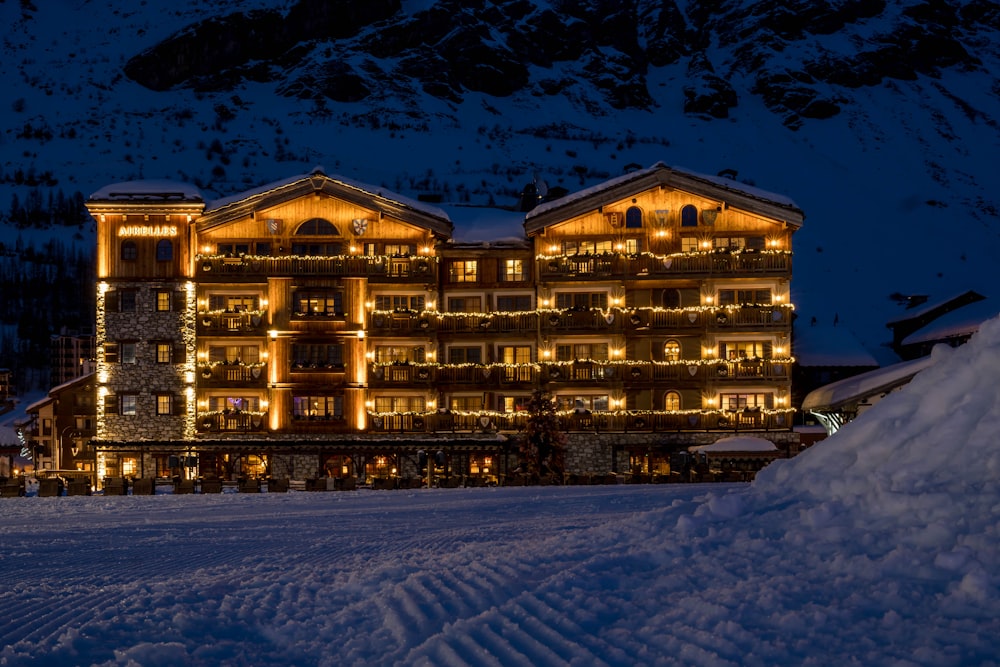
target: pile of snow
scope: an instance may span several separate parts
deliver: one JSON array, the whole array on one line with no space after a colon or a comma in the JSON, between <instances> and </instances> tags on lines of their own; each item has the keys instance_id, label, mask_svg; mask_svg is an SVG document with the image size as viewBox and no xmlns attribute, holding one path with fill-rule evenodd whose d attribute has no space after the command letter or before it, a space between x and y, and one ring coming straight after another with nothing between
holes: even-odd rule
<instances>
[{"instance_id":1,"label":"pile of snow","mask_svg":"<svg viewBox=\"0 0 1000 667\"><path fill-rule=\"evenodd\" d=\"M770 464L752 485L637 485L126 497L9 498L0 500L4 520L0 563L0 664L217 665L445 664L450 665L801 665L996 666L1000 655L1000 474L1000 396L993 379L1000 370L1000 321L993 320L962 349L934 351L938 361L855 421L794 459Z\"/></svg>"}]
</instances>

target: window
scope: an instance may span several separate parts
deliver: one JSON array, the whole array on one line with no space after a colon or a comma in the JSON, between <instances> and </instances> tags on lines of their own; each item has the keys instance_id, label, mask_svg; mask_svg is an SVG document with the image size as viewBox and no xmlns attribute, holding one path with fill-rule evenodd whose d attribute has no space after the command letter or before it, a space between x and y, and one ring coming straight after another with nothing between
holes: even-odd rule
<instances>
[{"instance_id":1,"label":"window","mask_svg":"<svg viewBox=\"0 0 1000 667\"><path fill-rule=\"evenodd\" d=\"M425 412L425 400L423 396L381 396L375 398L374 404L376 412Z\"/></svg>"},{"instance_id":2,"label":"window","mask_svg":"<svg viewBox=\"0 0 1000 667\"><path fill-rule=\"evenodd\" d=\"M744 394L721 394L721 408L727 410L754 409L771 409L773 406L773 395L768 393L746 393Z\"/></svg>"},{"instance_id":3,"label":"window","mask_svg":"<svg viewBox=\"0 0 1000 667\"><path fill-rule=\"evenodd\" d=\"M241 396L211 396L209 399L209 407L211 411L220 412L255 412L259 410L259 400L257 397Z\"/></svg>"},{"instance_id":4,"label":"window","mask_svg":"<svg viewBox=\"0 0 1000 667\"><path fill-rule=\"evenodd\" d=\"M409 310L422 311L425 307L425 295L375 295L375 310L389 311L392 310Z\"/></svg>"},{"instance_id":5,"label":"window","mask_svg":"<svg viewBox=\"0 0 1000 667\"><path fill-rule=\"evenodd\" d=\"M293 420L340 420L344 419L343 404L343 395L305 395L303 396L293 396Z\"/></svg>"},{"instance_id":6,"label":"window","mask_svg":"<svg viewBox=\"0 0 1000 667\"><path fill-rule=\"evenodd\" d=\"M137 303L138 291L135 289L123 289L119 291L119 312L136 312L137 308Z\"/></svg>"},{"instance_id":7,"label":"window","mask_svg":"<svg viewBox=\"0 0 1000 667\"><path fill-rule=\"evenodd\" d=\"M292 369L319 369L342 368L344 364L344 344L332 344L316 343L314 344L292 344L291 349Z\"/></svg>"},{"instance_id":8,"label":"window","mask_svg":"<svg viewBox=\"0 0 1000 667\"><path fill-rule=\"evenodd\" d=\"M477 282L478 276L478 261L474 260L461 260L459 261L452 261L449 265L449 274L451 282L460 283L473 282Z\"/></svg>"},{"instance_id":9,"label":"window","mask_svg":"<svg viewBox=\"0 0 1000 667\"><path fill-rule=\"evenodd\" d=\"M425 359L425 350L423 346L416 346L412 347L406 346L379 345L375 347L375 363L403 363L408 362L423 363Z\"/></svg>"},{"instance_id":10,"label":"window","mask_svg":"<svg viewBox=\"0 0 1000 667\"><path fill-rule=\"evenodd\" d=\"M680 394L675 391L667 391L665 395L664 404L664 409L668 411L677 411L681 409L681 405Z\"/></svg>"},{"instance_id":11,"label":"window","mask_svg":"<svg viewBox=\"0 0 1000 667\"><path fill-rule=\"evenodd\" d=\"M686 205L681 210L681 227L696 227L698 223L698 212L696 207L692 205Z\"/></svg>"},{"instance_id":12,"label":"window","mask_svg":"<svg viewBox=\"0 0 1000 667\"><path fill-rule=\"evenodd\" d=\"M524 345L522 346L500 346L498 349L500 362L506 364L529 364L532 360L532 346Z\"/></svg>"},{"instance_id":13,"label":"window","mask_svg":"<svg viewBox=\"0 0 1000 667\"><path fill-rule=\"evenodd\" d=\"M667 340L664 346L664 361L679 361L681 349L680 343L676 340Z\"/></svg>"},{"instance_id":14,"label":"window","mask_svg":"<svg viewBox=\"0 0 1000 667\"><path fill-rule=\"evenodd\" d=\"M335 315L344 313L343 293L338 291L321 291L297 291L293 298L293 310L298 315Z\"/></svg>"},{"instance_id":15,"label":"window","mask_svg":"<svg viewBox=\"0 0 1000 667\"><path fill-rule=\"evenodd\" d=\"M173 344L170 342L156 342L156 363L161 364L168 364L172 362L173 354Z\"/></svg>"},{"instance_id":16,"label":"window","mask_svg":"<svg viewBox=\"0 0 1000 667\"><path fill-rule=\"evenodd\" d=\"M342 243L311 243L297 242L292 244L292 254L299 256L328 257L341 255L343 248Z\"/></svg>"},{"instance_id":17,"label":"window","mask_svg":"<svg viewBox=\"0 0 1000 667\"><path fill-rule=\"evenodd\" d=\"M735 305L740 304L744 305L755 304L770 305L772 300L770 288L759 288L755 289L721 289L718 293L718 301L719 305Z\"/></svg>"},{"instance_id":18,"label":"window","mask_svg":"<svg viewBox=\"0 0 1000 667\"><path fill-rule=\"evenodd\" d=\"M173 412L173 397L169 394L157 394L155 398L156 400L156 414L161 416L166 415L171 415Z\"/></svg>"},{"instance_id":19,"label":"window","mask_svg":"<svg viewBox=\"0 0 1000 667\"><path fill-rule=\"evenodd\" d=\"M215 311L242 312L259 309L259 296L252 294L213 294L209 296L209 309Z\"/></svg>"},{"instance_id":20,"label":"window","mask_svg":"<svg viewBox=\"0 0 1000 667\"><path fill-rule=\"evenodd\" d=\"M530 396L501 396L499 402L499 410L502 412L517 412L526 411L530 402Z\"/></svg>"},{"instance_id":21,"label":"window","mask_svg":"<svg viewBox=\"0 0 1000 667\"><path fill-rule=\"evenodd\" d=\"M157 312L167 312L171 310L172 298L172 292L165 290L157 290L155 293L155 307Z\"/></svg>"},{"instance_id":22,"label":"window","mask_svg":"<svg viewBox=\"0 0 1000 667\"><path fill-rule=\"evenodd\" d=\"M611 240L575 240L564 242L564 254L568 255L583 254L603 254L612 252L613 246Z\"/></svg>"},{"instance_id":23,"label":"window","mask_svg":"<svg viewBox=\"0 0 1000 667\"><path fill-rule=\"evenodd\" d=\"M743 237L713 237L713 244L714 248L719 249L738 250L743 249L746 245L746 239Z\"/></svg>"},{"instance_id":24,"label":"window","mask_svg":"<svg viewBox=\"0 0 1000 667\"><path fill-rule=\"evenodd\" d=\"M295 235L300 236L310 235L310 236L333 235L339 235L339 232L333 224L325 219L317 218L312 218L302 223L295 232Z\"/></svg>"},{"instance_id":25,"label":"window","mask_svg":"<svg viewBox=\"0 0 1000 667\"><path fill-rule=\"evenodd\" d=\"M214 345L209 347L208 354L208 361L212 363L233 364L254 364L259 362L260 351L258 345Z\"/></svg>"},{"instance_id":26,"label":"window","mask_svg":"<svg viewBox=\"0 0 1000 667\"><path fill-rule=\"evenodd\" d=\"M476 395L474 396L452 396L450 400L450 409L455 411L472 412L477 412L483 410L482 395Z\"/></svg>"},{"instance_id":27,"label":"window","mask_svg":"<svg viewBox=\"0 0 1000 667\"><path fill-rule=\"evenodd\" d=\"M609 399L608 395L559 395L556 397L557 409L564 411L577 410L608 411Z\"/></svg>"},{"instance_id":28,"label":"window","mask_svg":"<svg viewBox=\"0 0 1000 667\"><path fill-rule=\"evenodd\" d=\"M173 245L171 241L166 239L162 239L157 242L156 249L156 261L171 261L173 258Z\"/></svg>"},{"instance_id":29,"label":"window","mask_svg":"<svg viewBox=\"0 0 1000 667\"><path fill-rule=\"evenodd\" d=\"M689 236L681 236L681 252L696 252L700 250L699 244L699 240L697 237Z\"/></svg>"},{"instance_id":30,"label":"window","mask_svg":"<svg viewBox=\"0 0 1000 667\"><path fill-rule=\"evenodd\" d=\"M133 261L137 259L138 252L137 251L137 245L135 241L127 240L121 244L121 259L127 261Z\"/></svg>"},{"instance_id":31,"label":"window","mask_svg":"<svg viewBox=\"0 0 1000 667\"><path fill-rule=\"evenodd\" d=\"M450 297L448 300L448 312L459 312L478 313L482 312L482 301L481 297L476 296L474 297Z\"/></svg>"},{"instance_id":32,"label":"window","mask_svg":"<svg viewBox=\"0 0 1000 667\"><path fill-rule=\"evenodd\" d=\"M415 246L408 244L395 244L387 243L384 247L384 254L392 256L408 256L415 255Z\"/></svg>"},{"instance_id":33,"label":"window","mask_svg":"<svg viewBox=\"0 0 1000 667\"><path fill-rule=\"evenodd\" d=\"M496 296L496 310L503 312L520 312L532 310L532 297L529 295L506 295L506 296Z\"/></svg>"},{"instance_id":34,"label":"window","mask_svg":"<svg viewBox=\"0 0 1000 667\"><path fill-rule=\"evenodd\" d=\"M119 357L119 347L118 343L112 342L106 342L104 345L104 361L109 364L118 363Z\"/></svg>"},{"instance_id":35,"label":"window","mask_svg":"<svg viewBox=\"0 0 1000 667\"><path fill-rule=\"evenodd\" d=\"M667 288L663 290L661 294L661 305L665 308L679 308L681 305L681 297L680 290Z\"/></svg>"},{"instance_id":36,"label":"window","mask_svg":"<svg viewBox=\"0 0 1000 667\"><path fill-rule=\"evenodd\" d=\"M720 358L732 360L771 358L772 348L771 343L764 341L729 341L731 342L720 343Z\"/></svg>"},{"instance_id":37,"label":"window","mask_svg":"<svg viewBox=\"0 0 1000 667\"><path fill-rule=\"evenodd\" d=\"M588 360L598 360L603 361L608 359L609 347L607 343L581 343L579 344L561 344L556 346L556 360L561 361Z\"/></svg>"},{"instance_id":38,"label":"window","mask_svg":"<svg viewBox=\"0 0 1000 667\"><path fill-rule=\"evenodd\" d=\"M126 477L135 476L137 469L137 463L136 458L132 457L122 458L121 463L122 475Z\"/></svg>"},{"instance_id":39,"label":"window","mask_svg":"<svg viewBox=\"0 0 1000 667\"><path fill-rule=\"evenodd\" d=\"M501 261L501 270L500 281L521 281L525 280L524 265L523 260L519 259L507 259Z\"/></svg>"},{"instance_id":40,"label":"window","mask_svg":"<svg viewBox=\"0 0 1000 667\"><path fill-rule=\"evenodd\" d=\"M135 364L137 361L137 345L133 342L124 342L119 344L120 356L120 363L125 364Z\"/></svg>"},{"instance_id":41,"label":"window","mask_svg":"<svg viewBox=\"0 0 1000 667\"><path fill-rule=\"evenodd\" d=\"M607 309L608 305L608 296L606 292L591 293L583 292L563 292L556 295L556 307L560 309L572 309L583 310L595 308L598 309Z\"/></svg>"},{"instance_id":42,"label":"window","mask_svg":"<svg viewBox=\"0 0 1000 667\"><path fill-rule=\"evenodd\" d=\"M627 209L625 216L625 228L642 228L642 212L640 208L634 206Z\"/></svg>"},{"instance_id":43,"label":"window","mask_svg":"<svg viewBox=\"0 0 1000 667\"><path fill-rule=\"evenodd\" d=\"M448 351L448 363L455 364L461 364L465 363L474 364L478 364L482 363L482 347L451 347Z\"/></svg>"},{"instance_id":44,"label":"window","mask_svg":"<svg viewBox=\"0 0 1000 667\"><path fill-rule=\"evenodd\" d=\"M133 394L119 394L119 414L123 416L135 416L137 413L137 395Z\"/></svg>"}]
</instances>

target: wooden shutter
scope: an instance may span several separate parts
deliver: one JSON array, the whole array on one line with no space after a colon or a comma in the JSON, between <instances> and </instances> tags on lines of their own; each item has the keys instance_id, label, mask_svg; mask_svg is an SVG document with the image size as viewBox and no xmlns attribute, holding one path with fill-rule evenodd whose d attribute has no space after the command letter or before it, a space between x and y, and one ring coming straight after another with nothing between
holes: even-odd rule
<instances>
[{"instance_id":1,"label":"wooden shutter","mask_svg":"<svg viewBox=\"0 0 1000 667\"><path fill-rule=\"evenodd\" d=\"M104 345L104 359L105 363L118 363L119 359L119 346L117 342L106 342Z\"/></svg>"},{"instance_id":2,"label":"wooden shutter","mask_svg":"<svg viewBox=\"0 0 1000 667\"><path fill-rule=\"evenodd\" d=\"M175 291L173 294L171 309L175 312L183 312L186 304L186 293L182 291Z\"/></svg>"},{"instance_id":3,"label":"wooden shutter","mask_svg":"<svg viewBox=\"0 0 1000 667\"><path fill-rule=\"evenodd\" d=\"M110 290L105 295L105 310L108 312L119 312L120 304L119 292L116 290Z\"/></svg>"},{"instance_id":4,"label":"wooden shutter","mask_svg":"<svg viewBox=\"0 0 1000 667\"><path fill-rule=\"evenodd\" d=\"M184 345L180 344L176 344L173 346L172 359L172 363L177 364L184 363L186 360L186 349Z\"/></svg>"},{"instance_id":5,"label":"wooden shutter","mask_svg":"<svg viewBox=\"0 0 1000 667\"><path fill-rule=\"evenodd\" d=\"M104 398L104 405L105 413L117 414L118 410L118 397L113 394L107 394Z\"/></svg>"}]
</instances>

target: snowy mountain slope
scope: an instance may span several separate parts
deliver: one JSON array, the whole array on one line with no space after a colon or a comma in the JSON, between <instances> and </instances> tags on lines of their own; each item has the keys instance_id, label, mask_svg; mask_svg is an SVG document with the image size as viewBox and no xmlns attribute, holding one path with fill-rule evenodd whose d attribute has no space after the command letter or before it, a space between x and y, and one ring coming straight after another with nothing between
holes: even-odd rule
<instances>
[{"instance_id":1,"label":"snowy mountain slope","mask_svg":"<svg viewBox=\"0 0 1000 667\"><path fill-rule=\"evenodd\" d=\"M998 150L1000 9L989 1L778 2L548 2L533 0L463 3L441 0L321 3L310 0L223 2L149 0L121 7L81 0L50 5L0 2L5 67L0 76L10 100L0 108L0 212L13 194L49 187L88 194L106 183L143 177L187 180L220 197L323 164L327 170L413 196L434 192L447 203L513 206L521 189L536 176L574 190L659 160L708 174L734 168L738 179L793 198L808 216L796 239L795 300L800 316L849 325L874 352L887 337L884 322L898 314L889 293L951 293L960 283L990 296L1000 180L992 163Z\"/></svg>"}]
</instances>

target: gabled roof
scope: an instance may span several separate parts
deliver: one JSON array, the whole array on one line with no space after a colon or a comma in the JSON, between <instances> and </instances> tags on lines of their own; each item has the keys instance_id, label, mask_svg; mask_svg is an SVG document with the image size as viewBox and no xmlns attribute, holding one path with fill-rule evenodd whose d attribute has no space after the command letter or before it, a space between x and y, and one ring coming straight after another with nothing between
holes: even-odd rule
<instances>
[{"instance_id":1,"label":"gabled roof","mask_svg":"<svg viewBox=\"0 0 1000 667\"><path fill-rule=\"evenodd\" d=\"M149 179L124 182L106 185L90 195L86 203L88 210L93 214L126 211L134 209L149 213L164 213L169 214L200 213L204 207L204 197L198 188L186 183L161 179Z\"/></svg>"},{"instance_id":2,"label":"gabled roof","mask_svg":"<svg viewBox=\"0 0 1000 667\"><path fill-rule=\"evenodd\" d=\"M605 182L540 205L526 214L524 226L527 234L531 235L547 226L593 210L599 206L621 200L643 191L662 186L685 191L722 201L733 207L785 222L797 228L801 227L805 214L790 198L755 188L725 177L704 175L658 162L649 168L628 173Z\"/></svg>"},{"instance_id":3,"label":"gabled roof","mask_svg":"<svg viewBox=\"0 0 1000 667\"><path fill-rule=\"evenodd\" d=\"M267 184L257 188L209 202L202 217L197 223L198 229L208 229L244 217L257 210L274 206L311 194L324 194L375 210L408 223L427 228L439 236L450 237L453 232L453 225L447 214L441 209L409 198L380 187L363 183L335 175L327 176L320 167L316 167L311 173L294 176Z\"/></svg>"},{"instance_id":4,"label":"gabled roof","mask_svg":"<svg viewBox=\"0 0 1000 667\"><path fill-rule=\"evenodd\" d=\"M903 362L857 375L823 386L807 394L802 403L802 410L807 411L831 411L878 394L883 394L908 383L919 372L937 362L939 355L929 355L914 360Z\"/></svg>"},{"instance_id":5,"label":"gabled roof","mask_svg":"<svg viewBox=\"0 0 1000 667\"><path fill-rule=\"evenodd\" d=\"M93 381L95 373L91 372L58 385L51 388L45 397L27 406L25 409L26 414L36 413L43 407L54 400L58 398L61 393L76 386L84 385Z\"/></svg>"},{"instance_id":6,"label":"gabled roof","mask_svg":"<svg viewBox=\"0 0 1000 667\"><path fill-rule=\"evenodd\" d=\"M904 338L901 344L905 346L923 343L942 342L952 339L959 339L968 337L977 331L982 323L997 316L1000 311L1000 304L987 299L983 299L955 309L935 319L929 324Z\"/></svg>"}]
</instances>

